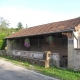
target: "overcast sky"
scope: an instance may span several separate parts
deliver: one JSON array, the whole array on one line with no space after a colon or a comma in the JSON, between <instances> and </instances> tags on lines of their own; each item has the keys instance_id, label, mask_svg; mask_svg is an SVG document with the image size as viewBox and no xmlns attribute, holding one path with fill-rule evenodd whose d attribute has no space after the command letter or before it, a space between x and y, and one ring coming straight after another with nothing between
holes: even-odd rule
<instances>
[{"instance_id":1,"label":"overcast sky","mask_svg":"<svg viewBox=\"0 0 80 80\"><path fill-rule=\"evenodd\" d=\"M19 22L23 22L22 23L25 28L26 24L30 27L43 24L54 22L59 21L65 20L78 17L80 16L80 0L0 0L0 17L4 17L6 19L10 22L10 27L17 27L17 23Z\"/></svg>"}]
</instances>

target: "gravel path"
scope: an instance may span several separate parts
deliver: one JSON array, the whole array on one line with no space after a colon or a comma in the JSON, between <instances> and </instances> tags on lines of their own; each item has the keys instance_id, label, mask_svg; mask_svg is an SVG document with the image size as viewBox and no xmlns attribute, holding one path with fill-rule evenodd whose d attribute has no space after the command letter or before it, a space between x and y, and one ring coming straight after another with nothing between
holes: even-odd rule
<instances>
[{"instance_id":1,"label":"gravel path","mask_svg":"<svg viewBox=\"0 0 80 80\"><path fill-rule=\"evenodd\" d=\"M0 80L59 80L57 79L43 75L30 70L28 70L22 67L17 66L9 62L4 60L0 60Z\"/></svg>"}]
</instances>

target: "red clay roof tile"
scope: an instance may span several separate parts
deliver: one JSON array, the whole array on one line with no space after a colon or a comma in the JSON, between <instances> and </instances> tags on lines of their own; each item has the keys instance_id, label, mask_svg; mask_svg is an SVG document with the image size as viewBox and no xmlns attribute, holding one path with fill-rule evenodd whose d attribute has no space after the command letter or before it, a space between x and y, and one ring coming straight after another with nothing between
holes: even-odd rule
<instances>
[{"instance_id":1,"label":"red clay roof tile","mask_svg":"<svg viewBox=\"0 0 80 80\"><path fill-rule=\"evenodd\" d=\"M7 37L8 38L12 38L21 37L28 36L41 34L53 32L53 33L58 31L67 30L73 29L80 24L80 18L76 18L74 19L67 20L65 21L55 22L41 25L32 27L25 29L23 29L19 31L14 33Z\"/></svg>"}]
</instances>

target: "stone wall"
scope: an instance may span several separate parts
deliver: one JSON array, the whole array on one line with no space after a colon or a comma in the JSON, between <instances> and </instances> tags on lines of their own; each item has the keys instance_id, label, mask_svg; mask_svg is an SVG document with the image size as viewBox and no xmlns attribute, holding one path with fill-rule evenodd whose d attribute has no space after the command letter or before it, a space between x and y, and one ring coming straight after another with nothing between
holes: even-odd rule
<instances>
[{"instance_id":1,"label":"stone wall","mask_svg":"<svg viewBox=\"0 0 80 80\"><path fill-rule=\"evenodd\" d=\"M14 56L18 56L26 58L30 58L39 59L43 59L43 53L45 52L41 52L31 51L23 51L17 50L13 50L11 54Z\"/></svg>"},{"instance_id":2,"label":"stone wall","mask_svg":"<svg viewBox=\"0 0 80 80\"><path fill-rule=\"evenodd\" d=\"M77 39L77 41L76 39L77 43L77 48L74 48L74 70L80 70L80 29L77 31L76 31L78 34L78 38L76 35Z\"/></svg>"},{"instance_id":3,"label":"stone wall","mask_svg":"<svg viewBox=\"0 0 80 80\"><path fill-rule=\"evenodd\" d=\"M10 56L16 59L21 59L26 60L30 62L32 65L34 63L35 65L35 63L39 65L45 66L46 67L53 66L60 67L60 57L59 53L52 53L52 55L50 51L41 52L31 51L24 51L16 50L12 50L7 54Z\"/></svg>"},{"instance_id":4,"label":"stone wall","mask_svg":"<svg viewBox=\"0 0 80 80\"><path fill-rule=\"evenodd\" d=\"M74 57L74 70L80 70L80 50L75 50Z\"/></svg>"},{"instance_id":5,"label":"stone wall","mask_svg":"<svg viewBox=\"0 0 80 80\"><path fill-rule=\"evenodd\" d=\"M11 40L7 39L7 53L9 54L12 49L12 47Z\"/></svg>"},{"instance_id":6,"label":"stone wall","mask_svg":"<svg viewBox=\"0 0 80 80\"><path fill-rule=\"evenodd\" d=\"M79 48L80 42L78 42L78 45L77 42L75 43L74 39L75 40L74 38L76 37L72 34L72 37L68 37L68 68L70 68L70 69L74 69L74 70L80 70L80 48ZM80 35L78 35L78 41L80 41ZM75 48L75 46L77 47ZM80 33L78 32L78 33ZM76 46L77 45L77 46Z\"/></svg>"},{"instance_id":7,"label":"stone wall","mask_svg":"<svg viewBox=\"0 0 80 80\"><path fill-rule=\"evenodd\" d=\"M49 67L50 66L51 52L49 51L42 52L30 51L25 51L15 50L11 50L8 54L9 56L15 59L24 60L30 62L31 64L35 64L40 65L45 67Z\"/></svg>"},{"instance_id":8,"label":"stone wall","mask_svg":"<svg viewBox=\"0 0 80 80\"><path fill-rule=\"evenodd\" d=\"M53 65L57 67L60 67L60 57L59 53L52 53L51 58L53 61Z\"/></svg>"},{"instance_id":9,"label":"stone wall","mask_svg":"<svg viewBox=\"0 0 80 80\"><path fill-rule=\"evenodd\" d=\"M68 37L68 68L73 69L74 65L74 41L72 40L74 40L73 36L71 37L72 38Z\"/></svg>"},{"instance_id":10,"label":"stone wall","mask_svg":"<svg viewBox=\"0 0 80 80\"><path fill-rule=\"evenodd\" d=\"M2 56L6 55L6 51L4 50L0 50L0 55Z\"/></svg>"}]
</instances>

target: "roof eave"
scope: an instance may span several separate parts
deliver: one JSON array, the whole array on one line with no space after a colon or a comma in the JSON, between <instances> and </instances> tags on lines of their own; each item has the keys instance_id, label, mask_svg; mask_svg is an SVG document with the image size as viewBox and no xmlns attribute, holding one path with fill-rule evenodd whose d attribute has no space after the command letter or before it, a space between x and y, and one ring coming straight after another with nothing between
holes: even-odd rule
<instances>
[{"instance_id":1,"label":"roof eave","mask_svg":"<svg viewBox=\"0 0 80 80\"><path fill-rule=\"evenodd\" d=\"M5 38L7 39L18 38L23 37L27 37L40 35L50 34L55 33L68 32L74 31L74 29L68 29L66 30L61 30L53 32L54 31L48 32L46 32L37 34L25 36L21 36L15 37Z\"/></svg>"}]
</instances>

